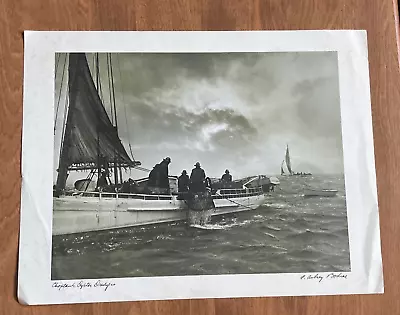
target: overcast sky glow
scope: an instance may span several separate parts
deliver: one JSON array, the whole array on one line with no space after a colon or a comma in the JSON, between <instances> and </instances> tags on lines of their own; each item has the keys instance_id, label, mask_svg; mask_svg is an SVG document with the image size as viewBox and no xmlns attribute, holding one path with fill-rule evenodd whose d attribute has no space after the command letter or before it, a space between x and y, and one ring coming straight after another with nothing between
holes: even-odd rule
<instances>
[{"instance_id":1,"label":"overcast sky glow","mask_svg":"<svg viewBox=\"0 0 400 315\"><path fill-rule=\"evenodd\" d=\"M337 56L336 52L303 52L298 53L151 54L113 54L113 58L119 133L129 155L129 141L135 159L141 161L143 166L149 168L166 156L171 156L170 174L179 175L183 169L190 171L197 160L201 163L209 177L220 177L227 167L235 178L259 174L279 174L287 143L291 150L293 171L320 173L343 173L339 90ZM103 83L104 106L109 110L107 83ZM55 96L57 101L60 82L58 77ZM107 82L107 71L102 72L102 82ZM89 66L93 65L93 57L88 53ZM133 176L144 177L145 173L133 172ZM61 74L62 64L57 69L57 74ZM57 144L59 140L59 132L56 136ZM104 54L101 59L106 64ZM58 149L56 145L56 162Z\"/></svg>"}]
</instances>

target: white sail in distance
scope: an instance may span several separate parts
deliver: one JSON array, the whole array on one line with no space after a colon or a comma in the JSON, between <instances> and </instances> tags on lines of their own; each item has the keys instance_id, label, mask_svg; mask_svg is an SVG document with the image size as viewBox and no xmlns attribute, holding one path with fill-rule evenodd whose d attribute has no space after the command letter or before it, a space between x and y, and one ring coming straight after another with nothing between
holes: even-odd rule
<instances>
[{"instance_id":1,"label":"white sail in distance","mask_svg":"<svg viewBox=\"0 0 400 315\"><path fill-rule=\"evenodd\" d=\"M291 175L293 172L291 167L291 163L289 149L288 144L286 150L285 159L286 165L289 172Z\"/></svg>"}]
</instances>

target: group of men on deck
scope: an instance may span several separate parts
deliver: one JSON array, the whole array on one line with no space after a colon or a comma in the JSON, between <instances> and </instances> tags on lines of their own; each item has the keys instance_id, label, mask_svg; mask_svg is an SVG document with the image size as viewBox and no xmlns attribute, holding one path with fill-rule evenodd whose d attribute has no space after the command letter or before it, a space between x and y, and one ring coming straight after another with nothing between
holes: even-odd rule
<instances>
[{"instance_id":1,"label":"group of men on deck","mask_svg":"<svg viewBox=\"0 0 400 315\"><path fill-rule=\"evenodd\" d=\"M211 186L211 182L210 178L206 177L204 170L201 167L199 162L197 162L194 169L192 170L190 178L187 174L186 170L183 170L182 173L178 179L178 191L181 193L190 192L188 191L197 192L205 192L206 188ZM232 182L232 176L229 172L229 170L226 170L221 179L222 182Z\"/></svg>"},{"instance_id":2,"label":"group of men on deck","mask_svg":"<svg viewBox=\"0 0 400 315\"><path fill-rule=\"evenodd\" d=\"M181 193L193 192L194 193L201 192L205 192L207 187L211 187L211 182L210 178L206 177L205 171L201 167L200 163L196 162L190 176L188 175L186 170L183 170L181 174L178 178L178 192ZM171 161L170 157L165 157L160 163L156 164L149 174L148 187L153 187L157 188L161 190L160 192L170 194L169 171L169 165ZM232 177L228 170L226 170L221 179L221 181L226 182L232 182Z\"/></svg>"},{"instance_id":3,"label":"group of men on deck","mask_svg":"<svg viewBox=\"0 0 400 315\"><path fill-rule=\"evenodd\" d=\"M143 193L170 194L169 167L171 161L171 157L165 157L160 163L156 164L150 172L148 178L147 187L138 186L138 184L130 178L122 183L118 189L119 192L126 193L136 193L140 192ZM178 193L184 193L193 192L191 193L206 192L207 187L211 188L211 179L207 177L205 172L201 167L200 163L196 162L189 177L186 170L183 170L181 174L178 178ZM109 175L107 169L101 173L98 181L96 190L107 191L108 184L107 179ZM232 176L227 169L221 178L221 182L227 183L232 182Z\"/></svg>"},{"instance_id":4,"label":"group of men on deck","mask_svg":"<svg viewBox=\"0 0 400 315\"><path fill-rule=\"evenodd\" d=\"M178 181L178 192L181 193L185 193L191 191L195 193L198 192L205 192L207 185L205 172L201 167L199 162L198 162L194 165L195 167L192 171L190 177L188 175L186 171L187 170L183 170L181 175L179 176Z\"/></svg>"}]
</instances>

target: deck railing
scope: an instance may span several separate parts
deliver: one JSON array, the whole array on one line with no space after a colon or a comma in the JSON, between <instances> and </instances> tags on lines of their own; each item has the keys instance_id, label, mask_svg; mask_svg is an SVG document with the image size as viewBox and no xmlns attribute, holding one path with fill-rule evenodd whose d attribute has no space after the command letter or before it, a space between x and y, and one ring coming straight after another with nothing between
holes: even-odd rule
<instances>
[{"instance_id":1,"label":"deck railing","mask_svg":"<svg viewBox=\"0 0 400 315\"><path fill-rule=\"evenodd\" d=\"M70 191L65 193L65 195L70 196L93 197L104 198L106 199L111 198L132 199L147 200L173 200L173 195L158 195L130 193L121 193L99 192L71 191ZM214 199L235 198L256 196L264 193L262 187L256 187L258 188L236 189L222 189L218 190L216 194L212 194ZM180 194L175 194L176 195Z\"/></svg>"},{"instance_id":2,"label":"deck railing","mask_svg":"<svg viewBox=\"0 0 400 315\"><path fill-rule=\"evenodd\" d=\"M240 189L220 189L215 196L214 194L212 198L218 199L233 198L237 198L250 197L259 195L263 194L263 190L261 186L256 188Z\"/></svg>"},{"instance_id":3,"label":"deck railing","mask_svg":"<svg viewBox=\"0 0 400 315\"><path fill-rule=\"evenodd\" d=\"M76 191L72 192L66 192L66 195L73 196L91 197L106 198L115 198L130 199L151 200L172 200L172 195L150 195L142 194L120 193L98 192L91 192Z\"/></svg>"}]
</instances>

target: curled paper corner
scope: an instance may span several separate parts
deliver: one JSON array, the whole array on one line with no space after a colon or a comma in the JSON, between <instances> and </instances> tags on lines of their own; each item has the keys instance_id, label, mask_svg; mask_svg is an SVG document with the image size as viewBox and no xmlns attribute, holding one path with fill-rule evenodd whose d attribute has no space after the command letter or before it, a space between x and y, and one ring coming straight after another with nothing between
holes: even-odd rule
<instances>
[{"instance_id":1,"label":"curled paper corner","mask_svg":"<svg viewBox=\"0 0 400 315\"><path fill-rule=\"evenodd\" d=\"M379 269L377 265L371 273L370 278L369 288L369 292L373 292L377 294L384 294L385 290L384 289L384 279L382 269L382 265L378 265L381 266Z\"/></svg>"},{"instance_id":2,"label":"curled paper corner","mask_svg":"<svg viewBox=\"0 0 400 315\"><path fill-rule=\"evenodd\" d=\"M379 294L384 294L385 290L384 289L384 276L382 260L378 258L377 258L373 260L376 261L371 265L374 267L371 267L369 277L369 291L372 292Z\"/></svg>"},{"instance_id":3,"label":"curled paper corner","mask_svg":"<svg viewBox=\"0 0 400 315\"><path fill-rule=\"evenodd\" d=\"M19 304L25 306L44 305L48 304L41 302L41 300L40 295L36 294L37 289L36 285L31 281L32 282L27 282L21 283L20 279L18 282L17 295L17 299Z\"/></svg>"},{"instance_id":4,"label":"curled paper corner","mask_svg":"<svg viewBox=\"0 0 400 315\"><path fill-rule=\"evenodd\" d=\"M19 280L18 282L17 295L17 299L19 304L27 306L27 305L31 305L31 303L29 303L29 300L24 290L23 289L21 284Z\"/></svg>"},{"instance_id":5,"label":"curled paper corner","mask_svg":"<svg viewBox=\"0 0 400 315\"><path fill-rule=\"evenodd\" d=\"M383 274L381 273L380 277L380 281L377 284L376 288L376 292L379 294L383 294L385 293L384 282Z\"/></svg>"},{"instance_id":6,"label":"curled paper corner","mask_svg":"<svg viewBox=\"0 0 400 315\"><path fill-rule=\"evenodd\" d=\"M381 256L381 249L380 230L378 210L379 212L377 196L373 196L373 201L368 216L367 226L366 230L369 232L366 235L365 243L364 254L365 267L368 279L369 292L384 293L384 281L383 262Z\"/></svg>"}]
</instances>

